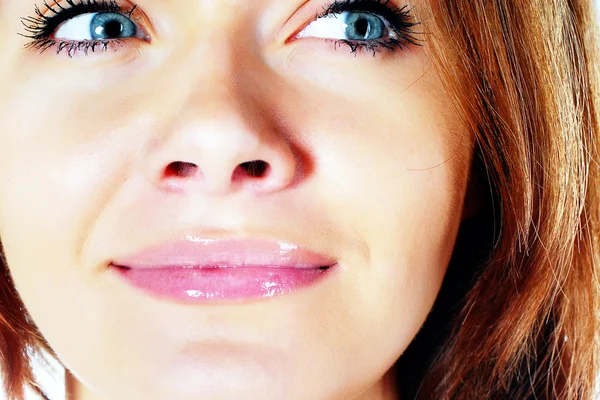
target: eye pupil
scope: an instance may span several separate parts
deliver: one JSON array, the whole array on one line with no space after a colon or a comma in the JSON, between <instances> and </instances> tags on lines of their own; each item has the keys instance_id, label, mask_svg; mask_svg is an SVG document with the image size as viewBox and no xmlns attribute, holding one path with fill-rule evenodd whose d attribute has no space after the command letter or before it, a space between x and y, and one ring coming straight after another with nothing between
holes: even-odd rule
<instances>
[{"instance_id":1,"label":"eye pupil","mask_svg":"<svg viewBox=\"0 0 600 400\"><path fill-rule=\"evenodd\" d=\"M346 25L346 35L349 40L374 40L379 39L385 36L386 26L382 19L375 15L370 13L358 12L348 12L345 19Z\"/></svg>"},{"instance_id":2,"label":"eye pupil","mask_svg":"<svg viewBox=\"0 0 600 400\"><path fill-rule=\"evenodd\" d=\"M136 34L136 25L129 19L119 14L113 13L98 13L92 18L90 25L90 31L93 39L112 39L128 37L134 37Z\"/></svg>"},{"instance_id":3,"label":"eye pupil","mask_svg":"<svg viewBox=\"0 0 600 400\"><path fill-rule=\"evenodd\" d=\"M112 21L108 21L105 26L104 29L105 34L110 37L118 37L120 36L122 31L123 31L123 26L120 22L113 20Z\"/></svg>"},{"instance_id":4,"label":"eye pupil","mask_svg":"<svg viewBox=\"0 0 600 400\"><path fill-rule=\"evenodd\" d=\"M360 19L355 22L355 26L354 28L359 35L365 37L363 38L367 38L370 30L370 26L369 22L365 19Z\"/></svg>"}]
</instances>

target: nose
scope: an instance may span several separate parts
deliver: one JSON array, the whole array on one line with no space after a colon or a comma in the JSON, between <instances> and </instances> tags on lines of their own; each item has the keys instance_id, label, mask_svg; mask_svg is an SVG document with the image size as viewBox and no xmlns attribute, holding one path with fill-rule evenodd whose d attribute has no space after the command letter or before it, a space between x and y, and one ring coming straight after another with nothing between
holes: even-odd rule
<instances>
[{"instance_id":1,"label":"nose","mask_svg":"<svg viewBox=\"0 0 600 400\"><path fill-rule=\"evenodd\" d=\"M208 196L224 195L243 190L264 193L279 191L291 185L297 170L297 159L278 119L270 113L268 107L261 107L258 101L227 89L212 90L206 85L202 94L193 96L194 100L188 99L182 109L172 111L172 115L154 139L149 149L149 158L145 164L146 178L160 190L191 193L201 193Z\"/></svg>"}]
</instances>

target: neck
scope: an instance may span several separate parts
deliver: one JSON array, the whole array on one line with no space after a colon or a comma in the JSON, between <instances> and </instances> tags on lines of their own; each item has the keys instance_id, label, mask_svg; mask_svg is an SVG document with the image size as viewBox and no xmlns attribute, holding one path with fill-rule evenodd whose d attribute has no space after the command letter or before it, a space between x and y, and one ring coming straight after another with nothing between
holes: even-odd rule
<instances>
[{"instance_id":1,"label":"neck","mask_svg":"<svg viewBox=\"0 0 600 400\"><path fill-rule=\"evenodd\" d=\"M374 385L360 395L354 398L353 400L400 400L392 371L388 373ZM99 395L91 391L66 369L65 373L66 393L66 400L110 400Z\"/></svg>"},{"instance_id":2,"label":"neck","mask_svg":"<svg viewBox=\"0 0 600 400\"><path fill-rule=\"evenodd\" d=\"M394 376L393 369L391 369L374 385L365 392L352 400L401 400L399 396L399 391Z\"/></svg>"}]
</instances>

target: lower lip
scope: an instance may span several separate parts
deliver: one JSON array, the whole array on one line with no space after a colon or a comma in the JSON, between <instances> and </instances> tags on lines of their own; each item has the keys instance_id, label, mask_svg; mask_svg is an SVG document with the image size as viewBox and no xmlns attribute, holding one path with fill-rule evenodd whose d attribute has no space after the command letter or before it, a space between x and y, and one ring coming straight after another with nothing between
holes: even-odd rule
<instances>
[{"instance_id":1,"label":"lower lip","mask_svg":"<svg viewBox=\"0 0 600 400\"><path fill-rule=\"evenodd\" d=\"M161 268L124 268L112 265L118 274L130 285L156 297L188 302L202 302L224 300L241 300L267 298L281 296L315 284L323 278L333 267L321 268L288 268L266 267L229 267L201 268L197 267L175 268L171 267Z\"/></svg>"}]
</instances>

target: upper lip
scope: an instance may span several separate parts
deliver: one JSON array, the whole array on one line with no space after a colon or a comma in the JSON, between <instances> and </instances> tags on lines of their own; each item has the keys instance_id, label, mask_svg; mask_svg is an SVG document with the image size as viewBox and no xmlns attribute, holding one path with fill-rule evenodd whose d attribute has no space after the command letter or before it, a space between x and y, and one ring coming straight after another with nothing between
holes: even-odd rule
<instances>
[{"instance_id":1,"label":"upper lip","mask_svg":"<svg viewBox=\"0 0 600 400\"><path fill-rule=\"evenodd\" d=\"M187 236L168 241L142 250L133 254L113 259L111 265L130 268L159 268L168 267L172 268L193 267L268 267L291 268L315 268L330 267L336 264L336 260L318 252L302 248L295 244L283 241L254 238L237 238L219 239L191 236Z\"/></svg>"}]
</instances>

